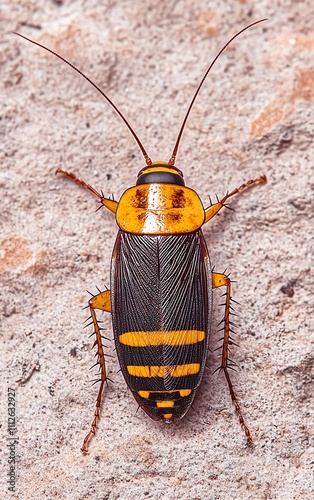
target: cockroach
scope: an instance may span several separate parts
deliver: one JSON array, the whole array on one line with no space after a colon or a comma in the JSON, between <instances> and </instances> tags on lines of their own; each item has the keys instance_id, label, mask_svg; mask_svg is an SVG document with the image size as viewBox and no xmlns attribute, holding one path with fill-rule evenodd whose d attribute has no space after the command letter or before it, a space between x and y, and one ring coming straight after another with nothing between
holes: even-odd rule
<instances>
[{"instance_id":1,"label":"cockroach","mask_svg":"<svg viewBox=\"0 0 314 500\"><path fill-rule=\"evenodd\" d=\"M228 371L233 366L229 356L229 346L233 344L234 323L229 319L232 312L231 281L227 273L212 272L208 250L201 227L214 218L230 198L254 184L266 182L266 176L262 175L241 185L205 209L196 191L185 186L182 171L175 165L179 144L188 118L196 98L207 76L217 59L235 38L253 26L267 19L262 19L247 26L233 36L222 48L211 63L201 81L187 110L171 156L168 162L153 162L134 130L119 109L99 87L76 67L52 50L19 34L23 38L53 54L72 68L90 83L109 103L124 122L137 143L145 159L145 165L138 173L136 184L125 191L118 202L107 197L71 173L58 169L56 173L62 174L95 195L101 204L114 214L119 229L113 251L111 265L110 290L100 291L89 300L90 317L94 330L100 376L100 383L93 420L89 431L84 440L81 450L86 454L91 437L95 434L100 416L103 389L107 379L105 355L101 331L95 310L111 312L115 345L122 374L137 403L152 420L169 423L182 419L192 404L203 376L208 350L212 305L212 289L226 287L224 316L221 323L223 332L220 370L224 372L235 409L248 444L252 443L251 434L244 420Z\"/></svg>"}]
</instances>

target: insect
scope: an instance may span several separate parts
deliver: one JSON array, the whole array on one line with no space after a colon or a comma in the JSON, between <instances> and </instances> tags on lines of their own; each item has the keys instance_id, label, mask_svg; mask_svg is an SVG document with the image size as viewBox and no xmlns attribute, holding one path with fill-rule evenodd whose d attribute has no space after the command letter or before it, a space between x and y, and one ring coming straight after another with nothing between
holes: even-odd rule
<instances>
[{"instance_id":1,"label":"insect","mask_svg":"<svg viewBox=\"0 0 314 500\"><path fill-rule=\"evenodd\" d=\"M205 209L195 190L185 186L182 172L175 164L179 145L185 125L195 100L210 70L220 55L233 40L249 28L266 19L251 24L240 31L227 42L209 66L195 93L186 113L171 156L168 162L153 162L133 129L117 107L99 87L69 62L48 48L21 35L20 36L52 53L85 78L107 100L127 126L137 143L144 157L146 165L138 173L136 184L125 191L119 202L110 199L71 173L58 169L57 173L62 174L84 188L92 192L106 208L114 214L119 228L112 256L110 290L101 291L89 300L90 317L94 330L100 384L91 428L84 440L81 450L86 454L91 437L95 434L100 416L103 389L107 379L104 345L96 310L111 312L116 351L123 376L138 405L154 420L169 423L181 419L191 407L204 372L208 348L211 318L212 289L226 287L224 316L221 323L223 332L221 362L220 369L224 372L234 406L248 443L252 442L251 434L244 420L228 371L232 366L229 356L229 346L233 344L234 323L229 319L232 313L231 280L225 273L212 272L207 246L202 231L202 226L214 218L230 198L252 185L266 182L265 174L245 183Z\"/></svg>"}]
</instances>

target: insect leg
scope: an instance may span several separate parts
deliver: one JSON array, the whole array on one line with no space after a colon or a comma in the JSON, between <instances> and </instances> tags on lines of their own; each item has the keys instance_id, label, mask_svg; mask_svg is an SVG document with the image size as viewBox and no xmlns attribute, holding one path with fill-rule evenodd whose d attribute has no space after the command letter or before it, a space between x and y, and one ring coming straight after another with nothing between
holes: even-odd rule
<instances>
[{"instance_id":1,"label":"insect leg","mask_svg":"<svg viewBox=\"0 0 314 500\"><path fill-rule=\"evenodd\" d=\"M220 210L225 204L228 199L234 195L237 194L247 188L257 183L260 183L267 182L267 179L265 175L263 175L253 180L250 180L239 187L233 190L231 193L227 193L221 200L214 204L213 204L205 209L205 223L212 219Z\"/></svg>"},{"instance_id":2,"label":"insect leg","mask_svg":"<svg viewBox=\"0 0 314 500\"><path fill-rule=\"evenodd\" d=\"M222 357L220 369L224 372L228 385L232 401L239 419L240 424L245 433L248 445L252 444L252 440L249 429L246 425L243 417L241 411L230 377L228 370L228 368L232 368L230 365L230 361L228 357L229 349L230 344L234 343L230 335L232 332L232 328L233 324L230 320L230 309L232 309L231 302L231 281L227 275L218 273L212 273L212 287L217 288L222 286L226 286L226 292L225 297L226 297L224 317L222 321L224 324L223 328L224 332L222 350Z\"/></svg>"},{"instance_id":3,"label":"insect leg","mask_svg":"<svg viewBox=\"0 0 314 500\"><path fill-rule=\"evenodd\" d=\"M116 213L118 202L108 198L106 198L90 185L78 178L72 173L58 169L57 169L55 174L59 173L65 176L70 179L77 184L93 193L93 194L99 198L101 203L109 210L114 213Z\"/></svg>"},{"instance_id":4,"label":"insect leg","mask_svg":"<svg viewBox=\"0 0 314 500\"><path fill-rule=\"evenodd\" d=\"M110 291L106 290L92 297L89 301L89 305L92 322L94 326L94 331L96 338L93 347L97 347L97 352L96 354L98 358L97 363L100 367L100 377L99 379L100 385L97 398L94 416L89 433L85 437L81 451L85 453L88 451L88 445L91 438L95 433L97 428L97 422L100 417L100 411L102 394L105 383L107 379L106 371L104 350L102 342L101 328L99 326L95 311L96 309L104 311L111 312Z\"/></svg>"}]
</instances>

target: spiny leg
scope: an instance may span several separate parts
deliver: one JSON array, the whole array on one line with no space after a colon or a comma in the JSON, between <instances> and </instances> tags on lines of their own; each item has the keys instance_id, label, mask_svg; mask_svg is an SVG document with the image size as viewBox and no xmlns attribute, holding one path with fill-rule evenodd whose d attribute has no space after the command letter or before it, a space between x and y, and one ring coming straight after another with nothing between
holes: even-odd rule
<instances>
[{"instance_id":1,"label":"spiny leg","mask_svg":"<svg viewBox=\"0 0 314 500\"><path fill-rule=\"evenodd\" d=\"M60 169L57 169L55 174L59 173L63 175L82 187L87 190L91 192L100 199L100 203L101 203L109 210L114 213L116 213L118 202L108 198L105 198L103 194L98 192L97 190L90 185L84 181L75 176L74 174Z\"/></svg>"},{"instance_id":2,"label":"spiny leg","mask_svg":"<svg viewBox=\"0 0 314 500\"><path fill-rule=\"evenodd\" d=\"M240 424L245 433L248 445L252 445L252 439L248 428L245 423L230 377L228 370L228 368L232 368L231 364L232 364L228 357L229 349L229 345L235 344L229 333L233 333L232 328L233 324L230 320L230 310L232 310L231 300L232 302L231 293L231 281L227 275L219 273L212 273L212 287L217 288L222 286L226 286L226 292L225 297L226 297L224 317L222 321L224 324L223 330L224 330L221 365L218 369L223 370L227 381L232 401L239 419Z\"/></svg>"},{"instance_id":3,"label":"spiny leg","mask_svg":"<svg viewBox=\"0 0 314 500\"><path fill-rule=\"evenodd\" d=\"M105 382L107 381L107 376L106 372L104 348L103 349L101 330L98 323L95 311L96 309L111 312L110 291L107 290L92 297L89 301L89 306L91 315L92 323L94 326L94 331L96 338L93 347L97 346L97 351L96 355L98 359L96 365L100 365L100 378L94 382L100 382L100 385L96 402L94 416L89 433L85 437L81 451L87 454L89 442L92 436L95 435L97 427L97 422L100 417L100 413L102 394Z\"/></svg>"},{"instance_id":4,"label":"spiny leg","mask_svg":"<svg viewBox=\"0 0 314 500\"><path fill-rule=\"evenodd\" d=\"M221 209L225 204L228 199L236 194L237 194L247 188L257 183L262 183L267 182L267 179L265 175L263 175L253 180L250 180L239 187L235 189L230 193L227 193L221 200L205 209L205 223L212 219Z\"/></svg>"},{"instance_id":5,"label":"spiny leg","mask_svg":"<svg viewBox=\"0 0 314 500\"><path fill-rule=\"evenodd\" d=\"M107 290L92 297L89 302L90 314L90 318L94 327L94 331L96 338L93 347L97 346L97 351L96 356L98 357L96 365L100 365L100 379L95 382L100 382L95 411L90 431L85 437L81 451L85 453L88 451L88 445L91 438L95 433L97 428L97 422L100 417L101 402L104 385L107 380L105 361L105 356L102 341L101 329L98 323L95 311L96 309L111 312L110 291ZM116 201L106 198L90 185L78 178L72 173L58 169L57 168L56 173L60 173L85 189L91 192L100 199L100 202L109 210L114 213L116 212L118 204Z\"/></svg>"}]
</instances>

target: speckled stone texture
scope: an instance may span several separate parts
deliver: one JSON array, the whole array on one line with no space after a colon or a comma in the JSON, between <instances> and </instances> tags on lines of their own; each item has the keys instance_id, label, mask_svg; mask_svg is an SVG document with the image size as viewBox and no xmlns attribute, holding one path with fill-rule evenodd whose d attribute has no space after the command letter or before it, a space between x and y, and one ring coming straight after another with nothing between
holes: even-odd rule
<instances>
[{"instance_id":1,"label":"speckled stone texture","mask_svg":"<svg viewBox=\"0 0 314 500\"><path fill-rule=\"evenodd\" d=\"M308 500L314 497L312 469L313 407L311 380L313 372L313 247L314 13L312 0L210 1L117 1L74 0L37 2L2 0L0 8L1 49L0 98L0 166L1 210L0 259L1 281L1 427L2 498L37 499L139 499L188 500L253 499ZM206 373L193 408L181 423L169 426L152 422L139 410L124 384L111 341L107 343L109 377L114 381L106 391L99 430L85 458L79 449L91 423L98 388L89 382L94 378L91 328L83 330L88 293L109 284L110 259L117 229L113 215L104 209L96 213L97 203L93 196L54 173L57 167L74 172L99 190L118 200L124 190L133 184L144 161L136 144L119 118L91 86L54 57L12 34L16 30L52 48L75 64L104 89L130 121L154 161L169 158L190 99L209 63L228 39L246 25L267 16L269 20L240 36L218 60L198 97L184 133L176 163L184 172L187 185L196 190L206 206L210 197L221 196L250 179L266 173L269 183L252 188L230 201L234 212L226 210L203 228L216 272L228 269L233 280L233 296L239 303L237 344L231 354L239 369L231 374L255 445L249 450L233 409L224 377L213 371L219 366L216 327L222 315L219 292L214 293L213 326ZM16 388L17 437L15 494L8 492L7 387ZM105 336L112 338L110 315L102 314Z\"/></svg>"}]
</instances>

